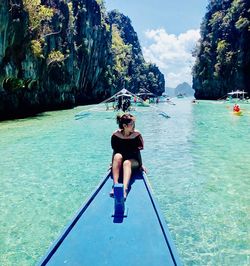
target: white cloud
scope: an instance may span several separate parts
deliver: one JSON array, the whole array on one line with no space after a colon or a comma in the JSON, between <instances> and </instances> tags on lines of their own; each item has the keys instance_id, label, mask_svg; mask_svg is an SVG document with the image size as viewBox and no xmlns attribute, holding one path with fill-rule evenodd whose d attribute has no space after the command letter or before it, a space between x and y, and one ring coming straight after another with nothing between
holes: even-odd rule
<instances>
[{"instance_id":1,"label":"white cloud","mask_svg":"<svg viewBox=\"0 0 250 266\"><path fill-rule=\"evenodd\" d=\"M179 34L178 36L173 34L169 34L163 29L158 29L154 30L149 30L145 32L146 38L151 41L151 44L142 48L145 60L148 62L154 63L160 68L161 72L165 75L166 85L168 87L175 87L179 84L183 82L187 82L190 84L192 84L191 70L195 60L192 56L191 52L195 46L200 37L199 30L195 30L191 29L184 33Z\"/></svg>"}]
</instances>

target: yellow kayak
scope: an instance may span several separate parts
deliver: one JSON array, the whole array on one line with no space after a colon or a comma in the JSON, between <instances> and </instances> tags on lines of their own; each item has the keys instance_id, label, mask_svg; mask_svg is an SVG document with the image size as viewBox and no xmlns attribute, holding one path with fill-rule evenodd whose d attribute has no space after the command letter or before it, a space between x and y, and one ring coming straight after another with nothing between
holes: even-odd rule
<instances>
[{"instance_id":1,"label":"yellow kayak","mask_svg":"<svg viewBox=\"0 0 250 266\"><path fill-rule=\"evenodd\" d=\"M241 116L242 115L242 111L233 111L233 114L236 115Z\"/></svg>"}]
</instances>

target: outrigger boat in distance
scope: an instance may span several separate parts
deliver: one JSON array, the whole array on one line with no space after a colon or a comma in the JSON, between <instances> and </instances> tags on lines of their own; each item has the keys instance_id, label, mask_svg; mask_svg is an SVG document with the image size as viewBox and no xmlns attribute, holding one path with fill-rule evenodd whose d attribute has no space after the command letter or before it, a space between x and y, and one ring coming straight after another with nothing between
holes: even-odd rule
<instances>
[{"instance_id":1,"label":"outrigger boat in distance","mask_svg":"<svg viewBox=\"0 0 250 266\"><path fill-rule=\"evenodd\" d=\"M237 90L235 91L234 91L227 93L228 96L226 100L231 102L235 102L242 101L244 102L248 100L245 100L245 94L247 94L247 92L238 90Z\"/></svg>"},{"instance_id":2,"label":"outrigger boat in distance","mask_svg":"<svg viewBox=\"0 0 250 266\"><path fill-rule=\"evenodd\" d=\"M179 93L175 96L178 98L184 98L184 94L180 93Z\"/></svg>"},{"instance_id":3,"label":"outrigger boat in distance","mask_svg":"<svg viewBox=\"0 0 250 266\"><path fill-rule=\"evenodd\" d=\"M43 258L38 265L68 265L101 266L105 265L116 266L161 266L182 265L170 235L168 228L155 199L152 194L146 175L141 172L135 173L132 178L131 187L125 202L122 195L123 188L119 185L114 187L115 199L108 196L113 183L110 171L101 182L92 195L81 208L69 225Z\"/></svg>"}]
</instances>

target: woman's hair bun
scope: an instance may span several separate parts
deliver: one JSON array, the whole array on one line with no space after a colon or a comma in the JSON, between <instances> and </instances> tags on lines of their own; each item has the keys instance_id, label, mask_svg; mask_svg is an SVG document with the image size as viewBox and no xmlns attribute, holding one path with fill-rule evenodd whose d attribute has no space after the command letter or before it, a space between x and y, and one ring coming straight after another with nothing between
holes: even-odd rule
<instances>
[{"instance_id":1,"label":"woman's hair bun","mask_svg":"<svg viewBox=\"0 0 250 266\"><path fill-rule=\"evenodd\" d=\"M118 114L116 118L117 121L117 125L118 123L120 129L123 129L123 124L127 124L126 125L130 123L131 121L135 121L135 117L131 114L128 113L124 114Z\"/></svg>"}]
</instances>

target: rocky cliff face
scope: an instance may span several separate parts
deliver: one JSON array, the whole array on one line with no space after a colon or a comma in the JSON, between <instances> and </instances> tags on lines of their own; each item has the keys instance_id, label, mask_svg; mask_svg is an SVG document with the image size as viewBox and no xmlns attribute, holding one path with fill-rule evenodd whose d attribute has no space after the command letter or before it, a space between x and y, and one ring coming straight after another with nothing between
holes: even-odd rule
<instances>
[{"instance_id":1,"label":"rocky cliff face","mask_svg":"<svg viewBox=\"0 0 250 266\"><path fill-rule=\"evenodd\" d=\"M39 1L33 0L1 0L0 7L0 119L20 117L47 110L68 108L81 104L100 102L114 92L110 89L118 90L120 85L114 69L115 56L112 47L112 27L110 27L111 19L106 13L102 1L90 0L43 0ZM126 35L120 37L129 40L130 45L134 46L133 51L134 58L140 58L136 66L144 63L140 49L130 40L134 40L134 31L130 23L130 32L126 30ZM150 75L154 78L153 72L162 79L164 89L164 78L157 68L153 67ZM123 73L129 81L133 75L133 65L130 63L128 69L131 72ZM132 86L134 82L130 82L129 90ZM123 60L129 55L125 53Z\"/></svg>"},{"instance_id":2,"label":"rocky cliff face","mask_svg":"<svg viewBox=\"0 0 250 266\"><path fill-rule=\"evenodd\" d=\"M126 59L122 63L123 69L119 68L120 71L117 71L116 75L118 78L114 83L114 87L119 87L124 86L129 90L135 93L142 89L147 89L157 95L161 95L165 89L165 81L164 76L159 70L157 66L153 64L149 64L145 62L137 35L137 34L132 26L129 18L120 13L116 10L109 13L109 22L113 31L118 31L120 36L123 41L125 46L124 50L127 49ZM118 55L122 52L118 51L112 51L115 58L117 53ZM114 39L115 34L112 34ZM113 70L116 72L116 69Z\"/></svg>"},{"instance_id":3,"label":"rocky cliff face","mask_svg":"<svg viewBox=\"0 0 250 266\"><path fill-rule=\"evenodd\" d=\"M250 0L218 0L214 1L210 0L208 5L206 14L201 25L201 38L196 53L196 62L193 69L193 87L195 90L195 97L198 99L209 99L213 100L226 97L227 93L236 90L243 90L250 95L250 6Z\"/></svg>"},{"instance_id":4,"label":"rocky cliff face","mask_svg":"<svg viewBox=\"0 0 250 266\"><path fill-rule=\"evenodd\" d=\"M194 94L194 91L190 85L186 82L179 84L175 89L175 95L181 94L187 96L192 96L193 98Z\"/></svg>"},{"instance_id":5,"label":"rocky cliff face","mask_svg":"<svg viewBox=\"0 0 250 266\"><path fill-rule=\"evenodd\" d=\"M22 0L10 1L4 0L0 6L0 94L0 118L21 116L45 110L70 107L78 104L82 104L96 101L103 93L103 85L99 83L100 78L110 57L110 49L111 35L102 22L102 16L100 7L95 0L72 1L69 5L63 1L43 1L42 3L48 10L53 12L51 19L46 21L46 16L37 27L32 28L31 15L33 10L26 10ZM35 17L41 15L34 13Z\"/></svg>"}]
</instances>

